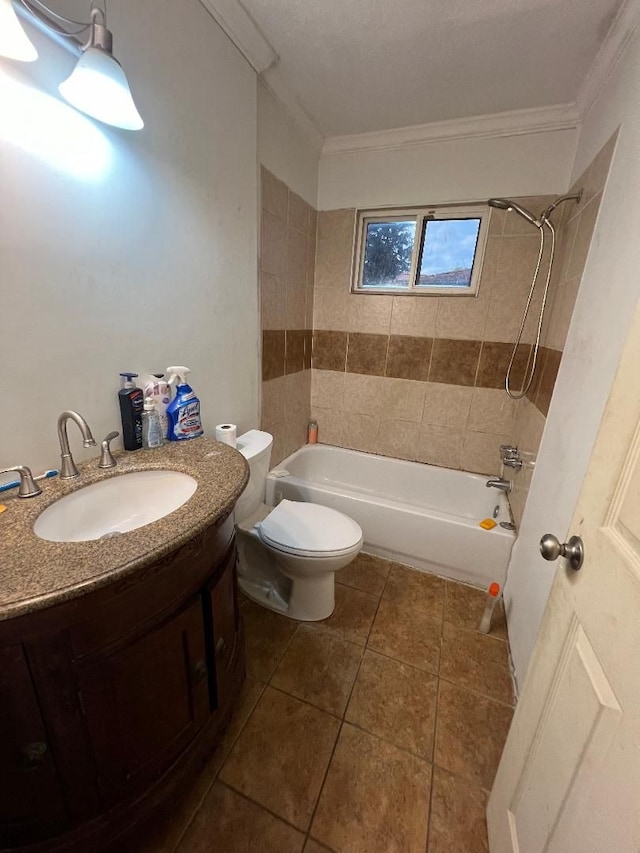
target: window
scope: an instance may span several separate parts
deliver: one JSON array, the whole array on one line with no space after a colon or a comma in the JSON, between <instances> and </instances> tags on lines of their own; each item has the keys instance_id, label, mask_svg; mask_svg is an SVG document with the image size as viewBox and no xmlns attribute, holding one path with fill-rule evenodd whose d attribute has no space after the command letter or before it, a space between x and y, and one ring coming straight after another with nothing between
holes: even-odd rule
<instances>
[{"instance_id":1,"label":"window","mask_svg":"<svg viewBox=\"0 0 640 853\"><path fill-rule=\"evenodd\" d=\"M355 272L352 291L364 293L383 293L422 295L475 295L477 292L489 216L485 207L460 206L453 208L411 209L386 211L364 211L359 214L357 239Z\"/></svg>"}]
</instances>

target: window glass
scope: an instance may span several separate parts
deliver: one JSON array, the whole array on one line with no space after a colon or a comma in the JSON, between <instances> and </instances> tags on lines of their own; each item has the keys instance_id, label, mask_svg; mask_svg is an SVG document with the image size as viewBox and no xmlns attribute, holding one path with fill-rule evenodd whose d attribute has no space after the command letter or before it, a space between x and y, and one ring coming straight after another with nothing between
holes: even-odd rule
<instances>
[{"instance_id":1,"label":"window glass","mask_svg":"<svg viewBox=\"0 0 640 853\"><path fill-rule=\"evenodd\" d=\"M362 288L408 288L415 240L416 222L415 216L413 219L401 219L390 221L367 221L362 280Z\"/></svg>"},{"instance_id":2,"label":"window glass","mask_svg":"<svg viewBox=\"0 0 640 853\"><path fill-rule=\"evenodd\" d=\"M470 288L471 279L481 221L479 218L461 219L425 220L425 224L419 268L419 274L416 285L422 287L453 287Z\"/></svg>"}]
</instances>

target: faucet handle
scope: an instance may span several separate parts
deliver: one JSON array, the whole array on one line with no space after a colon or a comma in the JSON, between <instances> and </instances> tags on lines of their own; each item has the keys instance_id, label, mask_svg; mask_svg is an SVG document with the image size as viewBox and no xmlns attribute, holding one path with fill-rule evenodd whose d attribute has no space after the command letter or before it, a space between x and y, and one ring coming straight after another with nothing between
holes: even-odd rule
<instances>
[{"instance_id":1,"label":"faucet handle","mask_svg":"<svg viewBox=\"0 0 640 853\"><path fill-rule=\"evenodd\" d=\"M43 492L36 484L31 471L27 466L14 466L0 470L0 474L16 472L20 475L20 483L18 493L18 498L31 498L39 495Z\"/></svg>"},{"instance_id":2,"label":"faucet handle","mask_svg":"<svg viewBox=\"0 0 640 853\"><path fill-rule=\"evenodd\" d=\"M111 441L119 436L119 432L115 431L111 431L101 442L101 456L98 468L105 469L115 467L117 463L111 452L110 445Z\"/></svg>"},{"instance_id":3,"label":"faucet handle","mask_svg":"<svg viewBox=\"0 0 640 853\"><path fill-rule=\"evenodd\" d=\"M500 453L501 457L506 456L518 456L518 448L519 447L505 444L500 446Z\"/></svg>"}]
</instances>

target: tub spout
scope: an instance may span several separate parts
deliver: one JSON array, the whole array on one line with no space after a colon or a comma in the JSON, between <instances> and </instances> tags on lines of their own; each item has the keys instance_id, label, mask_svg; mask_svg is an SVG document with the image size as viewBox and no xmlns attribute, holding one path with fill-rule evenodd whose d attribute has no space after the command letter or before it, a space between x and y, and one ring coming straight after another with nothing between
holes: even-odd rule
<instances>
[{"instance_id":1,"label":"tub spout","mask_svg":"<svg viewBox=\"0 0 640 853\"><path fill-rule=\"evenodd\" d=\"M501 478L491 478L486 483L486 487L492 487L503 491L507 493L511 491L512 487L511 481Z\"/></svg>"}]
</instances>

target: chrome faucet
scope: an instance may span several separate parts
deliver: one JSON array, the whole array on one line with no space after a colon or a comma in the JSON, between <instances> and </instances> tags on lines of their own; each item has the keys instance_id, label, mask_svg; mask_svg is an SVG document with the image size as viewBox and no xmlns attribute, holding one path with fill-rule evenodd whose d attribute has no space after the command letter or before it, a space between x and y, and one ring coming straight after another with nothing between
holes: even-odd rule
<instances>
[{"instance_id":1,"label":"chrome faucet","mask_svg":"<svg viewBox=\"0 0 640 853\"><path fill-rule=\"evenodd\" d=\"M501 478L491 478L486 483L486 487L492 487L503 491L506 493L510 492L512 488L512 484L509 480Z\"/></svg>"},{"instance_id":2,"label":"chrome faucet","mask_svg":"<svg viewBox=\"0 0 640 853\"><path fill-rule=\"evenodd\" d=\"M0 470L0 474L15 472L19 474L20 478L20 484L18 490L18 498L31 498L39 495L43 492L35 482L30 468L23 466L15 466Z\"/></svg>"},{"instance_id":3,"label":"chrome faucet","mask_svg":"<svg viewBox=\"0 0 640 853\"><path fill-rule=\"evenodd\" d=\"M65 480L72 479L79 476L79 472L76 466L70 451L69 442L67 432L67 421L70 419L76 423L82 433L83 441L83 447L87 448L96 445L90 429L86 421L79 413L72 411L65 411L58 417L58 436L60 444L61 454L60 480Z\"/></svg>"}]
</instances>

